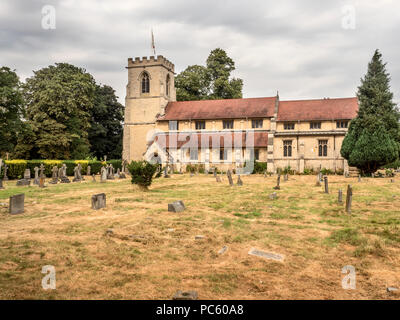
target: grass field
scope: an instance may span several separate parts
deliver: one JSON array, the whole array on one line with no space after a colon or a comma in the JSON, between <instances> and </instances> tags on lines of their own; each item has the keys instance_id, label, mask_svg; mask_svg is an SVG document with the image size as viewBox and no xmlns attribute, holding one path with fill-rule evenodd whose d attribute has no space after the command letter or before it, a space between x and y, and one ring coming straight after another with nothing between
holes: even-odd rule
<instances>
[{"instance_id":1,"label":"grass field","mask_svg":"<svg viewBox=\"0 0 400 320\"><path fill-rule=\"evenodd\" d=\"M388 286L400 287L400 179L391 184L389 178L365 178L359 183L356 178L329 176L330 194L323 194L323 187L315 187L316 176L290 176L289 181L282 183L276 200L269 199L277 178L257 175L241 177L245 185L230 187L225 176L222 183L216 183L212 175L204 176L173 175L170 179L161 178L156 180L146 193L131 185L129 179L112 181L104 184L94 183L87 176L87 182L51 185L44 189L35 187L16 187L13 181L8 182L0 193L0 299L170 299L177 290L197 290L200 299L396 299L400 297L386 292ZM25 214L8 215L8 196L25 192ZM343 198L348 183L353 185L353 205L351 217L344 212L344 205L337 204L338 188L343 188ZM43 290L41 284L44 275L41 271L44 265L53 265L56 270L56 290ZM341 283L345 275L340 272L345 265L354 265L356 272L356 290L343 290ZM247 255L252 248L284 255L284 261L280 262ZM91 195L102 192L107 194L107 208L96 211L91 209ZM188 209L181 213L167 212L167 203L182 199ZM228 249L222 256L217 252L225 245ZM206 236L201 240L195 240L196 235ZM106 234L107 229L113 229L113 234Z\"/></svg>"}]
</instances>

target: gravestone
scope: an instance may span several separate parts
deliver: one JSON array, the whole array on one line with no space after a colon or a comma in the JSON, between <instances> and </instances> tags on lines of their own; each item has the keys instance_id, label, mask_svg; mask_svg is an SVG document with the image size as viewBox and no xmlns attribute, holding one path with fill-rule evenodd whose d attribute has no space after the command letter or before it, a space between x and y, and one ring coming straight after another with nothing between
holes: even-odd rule
<instances>
[{"instance_id":1,"label":"gravestone","mask_svg":"<svg viewBox=\"0 0 400 320\"><path fill-rule=\"evenodd\" d=\"M272 253L259 250L253 248L247 253L250 255L252 255L274 260L279 261L283 261L285 257L279 254Z\"/></svg>"},{"instance_id":2,"label":"gravestone","mask_svg":"<svg viewBox=\"0 0 400 320\"><path fill-rule=\"evenodd\" d=\"M87 175L90 176L91 174L91 166L88 165L87 168Z\"/></svg>"},{"instance_id":3,"label":"gravestone","mask_svg":"<svg viewBox=\"0 0 400 320\"><path fill-rule=\"evenodd\" d=\"M35 175L33 184L38 185L39 185L39 168L37 167L34 168Z\"/></svg>"},{"instance_id":4,"label":"gravestone","mask_svg":"<svg viewBox=\"0 0 400 320\"><path fill-rule=\"evenodd\" d=\"M183 212L185 209L185 207L182 201L175 201L175 202L168 204L168 211L171 212Z\"/></svg>"},{"instance_id":5,"label":"gravestone","mask_svg":"<svg viewBox=\"0 0 400 320\"><path fill-rule=\"evenodd\" d=\"M216 176L216 182L221 182L221 178L218 176Z\"/></svg>"},{"instance_id":6,"label":"gravestone","mask_svg":"<svg viewBox=\"0 0 400 320\"><path fill-rule=\"evenodd\" d=\"M5 188L3 186L3 181L4 180L0 179L0 190Z\"/></svg>"},{"instance_id":7,"label":"gravestone","mask_svg":"<svg viewBox=\"0 0 400 320\"><path fill-rule=\"evenodd\" d=\"M243 184L242 180L241 179L240 175L238 175L237 185L242 186Z\"/></svg>"},{"instance_id":8,"label":"gravestone","mask_svg":"<svg viewBox=\"0 0 400 320\"><path fill-rule=\"evenodd\" d=\"M25 169L24 174L24 179L29 180L31 179L31 174L30 169Z\"/></svg>"},{"instance_id":9,"label":"gravestone","mask_svg":"<svg viewBox=\"0 0 400 320\"><path fill-rule=\"evenodd\" d=\"M44 188L45 186L45 179L44 175L42 176L40 176L39 181L39 188Z\"/></svg>"},{"instance_id":10,"label":"gravestone","mask_svg":"<svg viewBox=\"0 0 400 320\"><path fill-rule=\"evenodd\" d=\"M269 199L273 200L277 199L277 193L275 192L269 195Z\"/></svg>"},{"instance_id":11,"label":"gravestone","mask_svg":"<svg viewBox=\"0 0 400 320\"><path fill-rule=\"evenodd\" d=\"M192 171L190 174L190 177L193 177L194 175Z\"/></svg>"},{"instance_id":12,"label":"gravestone","mask_svg":"<svg viewBox=\"0 0 400 320\"><path fill-rule=\"evenodd\" d=\"M7 174L8 168L7 164L4 164L4 174L3 179L4 181L8 181L8 176Z\"/></svg>"},{"instance_id":13,"label":"gravestone","mask_svg":"<svg viewBox=\"0 0 400 320\"><path fill-rule=\"evenodd\" d=\"M16 185L19 186L30 186L31 182L31 180L29 179L22 179L18 180Z\"/></svg>"},{"instance_id":14,"label":"gravestone","mask_svg":"<svg viewBox=\"0 0 400 320\"><path fill-rule=\"evenodd\" d=\"M95 174L93 174L92 177L92 182L96 182Z\"/></svg>"},{"instance_id":15,"label":"gravestone","mask_svg":"<svg viewBox=\"0 0 400 320\"><path fill-rule=\"evenodd\" d=\"M352 196L352 189L351 185L348 185L346 199L346 211L349 215L351 212Z\"/></svg>"},{"instance_id":16,"label":"gravestone","mask_svg":"<svg viewBox=\"0 0 400 320\"><path fill-rule=\"evenodd\" d=\"M78 174L81 181L84 181L85 180L82 174L82 166L79 162L78 167Z\"/></svg>"},{"instance_id":17,"label":"gravestone","mask_svg":"<svg viewBox=\"0 0 400 320\"><path fill-rule=\"evenodd\" d=\"M106 206L106 197L105 193L100 193L102 194L97 194L92 196L92 209L96 210L107 207Z\"/></svg>"},{"instance_id":18,"label":"gravestone","mask_svg":"<svg viewBox=\"0 0 400 320\"><path fill-rule=\"evenodd\" d=\"M52 171L52 180L48 183L53 184L57 184L58 182L58 168L57 166L53 166Z\"/></svg>"},{"instance_id":19,"label":"gravestone","mask_svg":"<svg viewBox=\"0 0 400 320\"><path fill-rule=\"evenodd\" d=\"M61 183L71 183L71 181L69 179L66 174L66 169L67 169L65 164L63 164L61 168L58 171L58 176L60 180Z\"/></svg>"},{"instance_id":20,"label":"gravestone","mask_svg":"<svg viewBox=\"0 0 400 320\"><path fill-rule=\"evenodd\" d=\"M23 194L19 194L17 195L11 196L9 200L9 213L12 214L19 214L24 212L24 201L25 195Z\"/></svg>"},{"instance_id":21,"label":"gravestone","mask_svg":"<svg viewBox=\"0 0 400 320\"><path fill-rule=\"evenodd\" d=\"M279 172L277 179L277 185L273 188L276 190L280 190L280 180L281 176Z\"/></svg>"},{"instance_id":22,"label":"gravestone","mask_svg":"<svg viewBox=\"0 0 400 320\"><path fill-rule=\"evenodd\" d=\"M267 173L265 171L264 173L264 178L266 178L267 177Z\"/></svg>"},{"instance_id":23,"label":"gravestone","mask_svg":"<svg viewBox=\"0 0 400 320\"><path fill-rule=\"evenodd\" d=\"M113 180L115 179L114 174L114 169L112 164L109 164L107 170L107 179L109 180Z\"/></svg>"},{"instance_id":24,"label":"gravestone","mask_svg":"<svg viewBox=\"0 0 400 320\"><path fill-rule=\"evenodd\" d=\"M179 291L176 292L173 297L172 300L196 300L198 299L198 295L196 291L191 291L183 292L179 290Z\"/></svg>"},{"instance_id":25,"label":"gravestone","mask_svg":"<svg viewBox=\"0 0 400 320\"><path fill-rule=\"evenodd\" d=\"M288 174L285 174L284 177L284 182L288 181Z\"/></svg>"},{"instance_id":26,"label":"gravestone","mask_svg":"<svg viewBox=\"0 0 400 320\"><path fill-rule=\"evenodd\" d=\"M361 175L359 173L358 178L358 182L361 182Z\"/></svg>"},{"instance_id":27,"label":"gravestone","mask_svg":"<svg viewBox=\"0 0 400 320\"><path fill-rule=\"evenodd\" d=\"M100 181L101 183L105 183L107 180L107 169L103 166L102 168L101 166L101 170Z\"/></svg>"},{"instance_id":28,"label":"gravestone","mask_svg":"<svg viewBox=\"0 0 400 320\"><path fill-rule=\"evenodd\" d=\"M339 189L338 192L338 203L341 204L343 203L343 198L342 189Z\"/></svg>"},{"instance_id":29,"label":"gravestone","mask_svg":"<svg viewBox=\"0 0 400 320\"><path fill-rule=\"evenodd\" d=\"M168 169L166 165L163 170L164 174L164 176L162 177L166 178L170 178L169 174L168 173Z\"/></svg>"},{"instance_id":30,"label":"gravestone","mask_svg":"<svg viewBox=\"0 0 400 320\"><path fill-rule=\"evenodd\" d=\"M227 175L229 182L230 186L233 186L234 184L231 173L231 172L228 168Z\"/></svg>"},{"instance_id":31,"label":"gravestone","mask_svg":"<svg viewBox=\"0 0 400 320\"><path fill-rule=\"evenodd\" d=\"M119 178L122 179L126 179L126 176L124 170L122 170L119 174Z\"/></svg>"},{"instance_id":32,"label":"gravestone","mask_svg":"<svg viewBox=\"0 0 400 320\"><path fill-rule=\"evenodd\" d=\"M328 177L326 176L324 176L324 191L325 193L329 193L328 184Z\"/></svg>"},{"instance_id":33,"label":"gravestone","mask_svg":"<svg viewBox=\"0 0 400 320\"><path fill-rule=\"evenodd\" d=\"M80 170L79 166L75 166L74 171L74 177L73 182L80 182L82 181L81 176Z\"/></svg>"},{"instance_id":34,"label":"gravestone","mask_svg":"<svg viewBox=\"0 0 400 320\"><path fill-rule=\"evenodd\" d=\"M44 163L42 163L39 168L40 172L40 173L39 177L44 177L44 172L45 168L43 164Z\"/></svg>"},{"instance_id":35,"label":"gravestone","mask_svg":"<svg viewBox=\"0 0 400 320\"><path fill-rule=\"evenodd\" d=\"M390 179L390 182L393 183L394 183L394 179Z\"/></svg>"},{"instance_id":36,"label":"gravestone","mask_svg":"<svg viewBox=\"0 0 400 320\"><path fill-rule=\"evenodd\" d=\"M316 177L317 178L316 182L316 186L318 187L321 186L320 179L320 173L318 173Z\"/></svg>"},{"instance_id":37,"label":"gravestone","mask_svg":"<svg viewBox=\"0 0 400 320\"><path fill-rule=\"evenodd\" d=\"M217 170L214 166L214 173L213 171L214 177L217 177Z\"/></svg>"}]
</instances>

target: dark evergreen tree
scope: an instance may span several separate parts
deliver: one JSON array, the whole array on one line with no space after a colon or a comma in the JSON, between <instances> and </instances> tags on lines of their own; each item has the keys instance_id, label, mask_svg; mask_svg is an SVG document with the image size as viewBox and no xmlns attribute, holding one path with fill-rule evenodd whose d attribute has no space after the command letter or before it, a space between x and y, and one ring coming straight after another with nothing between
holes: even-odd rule
<instances>
[{"instance_id":1,"label":"dark evergreen tree","mask_svg":"<svg viewBox=\"0 0 400 320\"><path fill-rule=\"evenodd\" d=\"M99 159L104 157L106 155L108 159L121 159L122 155L122 141L123 129L122 125L124 108L117 100L114 89L106 85L101 86L97 85L96 88L94 106L91 111L91 117L89 133L89 141L91 146L90 150L91 154Z\"/></svg>"},{"instance_id":2,"label":"dark evergreen tree","mask_svg":"<svg viewBox=\"0 0 400 320\"><path fill-rule=\"evenodd\" d=\"M21 84L16 73L7 67L1 67L0 70L0 154L11 153L14 151L18 136L21 130L23 113L24 109L22 92L21 91Z\"/></svg>"},{"instance_id":3,"label":"dark evergreen tree","mask_svg":"<svg viewBox=\"0 0 400 320\"><path fill-rule=\"evenodd\" d=\"M390 89L390 77L386 70L386 63L382 63L382 56L380 52L376 50L372 59L368 66L368 72L361 81L357 95L359 103L359 109L357 117L351 121L348 132L343 142L341 150L341 154L348 162L350 166L355 166L367 175L374 172L379 168L398 159L400 150L400 125L399 127L400 114L396 106L393 102L393 95Z\"/></svg>"}]
</instances>

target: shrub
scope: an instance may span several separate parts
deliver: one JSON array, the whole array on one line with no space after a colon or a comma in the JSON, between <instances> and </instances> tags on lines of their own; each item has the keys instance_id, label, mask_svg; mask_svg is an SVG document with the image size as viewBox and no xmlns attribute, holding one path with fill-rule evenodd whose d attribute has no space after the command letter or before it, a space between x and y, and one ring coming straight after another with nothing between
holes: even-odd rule
<instances>
[{"instance_id":1,"label":"shrub","mask_svg":"<svg viewBox=\"0 0 400 320\"><path fill-rule=\"evenodd\" d=\"M5 165L6 163L8 168L7 173L7 175L9 179L19 179L23 178L24 172L27 167L27 161L25 160L5 160ZM2 175L4 175L4 168L2 171Z\"/></svg>"},{"instance_id":2,"label":"shrub","mask_svg":"<svg viewBox=\"0 0 400 320\"><path fill-rule=\"evenodd\" d=\"M146 189L151 185L153 177L156 173L158 169L159 166L156 164L152 164L146 161L133 161L128 165L128 169L130 173L132 178L131 182L140 186L141 188Z\"/></svg>"},{"instance_id":3,"label":"shrub","mask_svg":"<svg viewBox=\"0 0 400 320\"><path fill-rule=\"evenodd\" d=\"M281 172L283 174L288 174L292 175L294 174L294 170L291 169L291 166L288 166L284 168Z\"/></svg>"},{"instance_id":4,"label":"shrub","mask_svg":"<svg viewBox=\"0 0 400 320\"><path fill-rule=\"evenodd\" d=\"M267 169L267 162L254 162L254 168L253 173L255 174L260 173L264 173Z\"/></svg>"},{"instance_id":5,"label":"shrub","mask_svg":"<svg viewBox=\"0 0 400 320\"><path fill-rule=\"evenodd\" d=\"M321 174L324 175L331 175L335 173L332 171L332 170L324 168L321 169Z\"/></svg>"},{"instance_id":6,"label":"shrub","mask_svg":"<svg viewBox=\"0 0 400 320\"><path fill-rule=\"evenodd\" d=\"M303 172L304 175L310 175L314 174L314 170L311 168L312 169L306 168L305 168Z\"/></svg>"},{"instance_id":7,"label":"shrub","mask_svg":"<svg viewBox=\"0 0 400 320\"><path fill-rule=\"evenodd\" d=\"M122 170L122 160L108 160L106 164L112 164L115 170L116 172L117 170L118 169Z\"/></svg>"}]
</instances>

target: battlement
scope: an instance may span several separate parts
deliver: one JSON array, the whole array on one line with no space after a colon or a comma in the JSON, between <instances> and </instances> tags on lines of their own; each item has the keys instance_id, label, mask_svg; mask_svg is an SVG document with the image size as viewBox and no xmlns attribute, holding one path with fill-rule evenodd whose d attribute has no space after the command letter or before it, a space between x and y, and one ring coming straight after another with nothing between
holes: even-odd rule
<instances>
[{"instance_id":1,"label":"battlement","mask_svg":"<svg viewBox=\"0 0 400 320\"><path fill-rule=\"evenodd\" d=\"M152 56L148 57L136 57L133 61L133 58L128 58L128 68L137 67L145 67L158 65L162 65L173 72L174 72L174 64L161 55L159 55L156 57Z\"/></svg>"}]
</instances>

